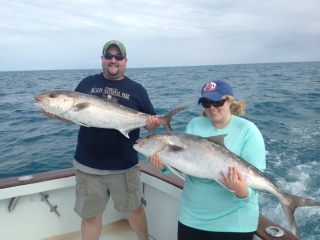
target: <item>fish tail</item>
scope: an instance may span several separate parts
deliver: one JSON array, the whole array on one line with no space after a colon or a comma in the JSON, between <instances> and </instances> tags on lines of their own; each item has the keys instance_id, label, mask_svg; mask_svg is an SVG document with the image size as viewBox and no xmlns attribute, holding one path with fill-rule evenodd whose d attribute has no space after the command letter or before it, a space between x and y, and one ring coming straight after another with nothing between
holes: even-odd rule
<instances>
[{"instance_id":1,"label":"fish tail","mask_svg":"<svg viewBox=\"0 0 320 240\"><path fill-rule=\"evenodd\" d=\"M171 111L167 114L165 116L159 117L161 123L166 130L170 132L173 131L171 126L170 123L171 117L177 113L187 108L188 107L179 107L181 108L176 108Z\"/></svg>"},{"instance_id":2,"label":"fish tail","mask_svg":"<svg viewBox=\"0 0 320 240\"><path fill-rule=\"evenodd\" d=\"M294 213L296 209L296 208L306 206L320 206L320 202L315 201L311 199L305 198L290 194L284 193L285 197L281 200L280 201L283 208L286 216L289 222L289 223L294 235L298 237L300 240L300 235L296 222L294 218Z\"/></svg>"}]
</instances>

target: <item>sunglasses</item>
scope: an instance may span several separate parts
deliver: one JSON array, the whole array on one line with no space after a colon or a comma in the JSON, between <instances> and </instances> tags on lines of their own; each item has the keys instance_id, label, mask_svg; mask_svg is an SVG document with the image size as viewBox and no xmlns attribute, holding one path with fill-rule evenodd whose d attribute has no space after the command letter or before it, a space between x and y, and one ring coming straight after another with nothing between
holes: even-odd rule
<instances>
[{"instance_id":1,"label":"sunglasses","mask_svg":"<svg viewBox=\"0 0 320 240\"><path fill-rule=\"evenodd\" d=\"M222 107L229 98L225 98L217 101L210 101L204 100L201 102L203 107L206 108L210 108L211 106L211 105L215 107Z\"/></svg>"},{"instance_id":2,"label":"sunglasses","mask_svg":"<svg viewBox=\"0 0 320 240\"><path fill-rule=\"evenodd\" d=\"M121 54L113 55L109 53L106 53L103 55L105 59L110 60L114 57L117 61L122 61L125 57L122 55Z\"/></svg>"}]
</instances>

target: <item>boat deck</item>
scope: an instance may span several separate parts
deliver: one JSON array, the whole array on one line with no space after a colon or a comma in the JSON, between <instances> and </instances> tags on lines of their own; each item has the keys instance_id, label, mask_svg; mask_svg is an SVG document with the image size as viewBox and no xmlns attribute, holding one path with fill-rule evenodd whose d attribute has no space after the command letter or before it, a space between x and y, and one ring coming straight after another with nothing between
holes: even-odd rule
<instances>
[{"instance_id":1,"label":"boat deck","mask_svg":"<svg viewBox=\"0 0 320 240\"><path fill-rule=\"evenodd\" d=\"M126 219L122 219L115 222L106 225L102 228L100 240L129 240L127 239L134 240L139 240L137 236L130 226L128 220ZM77 232L73 232L57 236L49 237L50 238L45 238L42 240L81 240L81 231L75 231Z\"/></svg>"}]
</instances>

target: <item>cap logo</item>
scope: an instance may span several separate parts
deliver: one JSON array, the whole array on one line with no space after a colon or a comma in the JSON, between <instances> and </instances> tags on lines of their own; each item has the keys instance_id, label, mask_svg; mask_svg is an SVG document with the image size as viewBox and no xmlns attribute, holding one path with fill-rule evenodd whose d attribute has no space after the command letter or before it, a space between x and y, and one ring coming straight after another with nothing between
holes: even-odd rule
<instances>
[{"instance_id":1,"label":"cap logo","mask_svg":"<svg viewBox=\"0 0 320 240\"><path fill-rule=\"evenodd\" d=\"M217 84L214 82L210 82L206 84L203 90L203 93L210 92L216 90Z\"/></svg>"}]
</instances>

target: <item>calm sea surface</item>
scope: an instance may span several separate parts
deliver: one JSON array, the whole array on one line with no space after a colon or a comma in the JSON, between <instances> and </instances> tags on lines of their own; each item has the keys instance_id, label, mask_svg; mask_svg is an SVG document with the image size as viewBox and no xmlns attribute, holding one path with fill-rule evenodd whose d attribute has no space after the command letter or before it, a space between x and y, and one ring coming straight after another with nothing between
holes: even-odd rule
<instances>
[{"instance_id":1,"label":"calm sea surface","mask_svg":"<svg viewBox=\"0 0 320 240\"><path fill-rule=\"evenodd\" d=\"M265 140L267 152L267 166L266 173L276 182L280 189L286 192L314 199L320 201L320 86L320 62L306 62L304 63L286 63L231 65L184 67L127 69L126 75L146 87L157 114L164 114L177 107L188 106L187 110L175 115L172 120L172 126L175 131L184 131L187 124L192 118L201 115L202 107L197 104L201 88L206 81L217 79L227 80L233 87L236 100L245 99L247 106L247 112L244 117L254 122L263 134ZM89 75L102 72L100 69L92 70L21 71L17 72L0 72L0 178L5 178L37 173L73 167L72 163L76 142L77 133L79 126L73 123L66 124L46 118L33 104L33 96L39 93L52 90L73 90L81 79ZM303 239L320 239L320 207L298 209L295 214L296 220ZM290 229L282 209L277 199L267 194L260 194L259 202L263 214L286 228ZM146 134L146 130L142 130L142 135ZM163 131L162 127L156 131ZM146 160L141 156L142 162Z\"/></svg>"}]
</instances>

